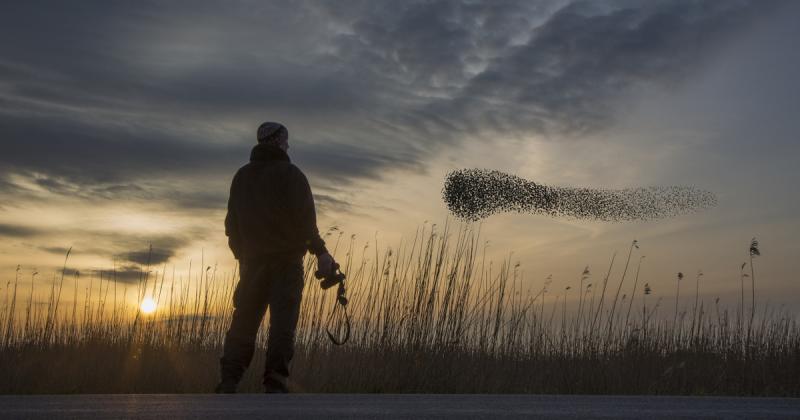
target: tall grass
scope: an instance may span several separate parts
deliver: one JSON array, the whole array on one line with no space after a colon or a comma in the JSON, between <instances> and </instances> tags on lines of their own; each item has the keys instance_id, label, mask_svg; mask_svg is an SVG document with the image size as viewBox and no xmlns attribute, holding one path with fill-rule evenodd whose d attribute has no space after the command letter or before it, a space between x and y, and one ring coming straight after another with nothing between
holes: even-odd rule
<instances>
[{"instance_id":1,"label":"tall grass","mask_svg":"<svg viewBox=\"0 0 800 420\"><path fill-rule=\"evenodd\" d=\"M580 273L573 311L566 308L572 286L549 298L550 279L535 288L511 257L498 262L487 261L487 248L477 225L426 225L396 247L378 247L377 240L362 246L336 228L328 232L328 240L346 272L353 334L346 346L333 347L324 330L335 304L334 292L321 290L311 275L314 259L306 259L306 284L297 334L297 351L293 374L294 390L313 392L485 392L800 395L800 328L792 315L766 309L757 323L754 303L748 328L741 323L743 308L733 317L717 303L715 317L706 314L699 292L699 275L691 324L677 302L673 320L658 318L659 301L648 307L652 291L649 281L638 291L643 256L639 256L631 292L623 282L639 242L632 242L615 295L606 297L616 254L611 260L597 300L588 266ZM68 270L68 259L52 281L48 298L42 305L34 304L32 287L23 311L18 292L29 284L19 268L7 286L0 321L0 392L209 392L216 380L221 343L232 313L231 300L237 279L237 272L222 272L202 258L199 267L193 263L185 275L176 274L175 268L143 266L134 284L120 282L115 269L92 277L79 298L79 273ZM259 353L243 384L243 390L256 390L264 356ZM157 302L158 311L146 315L128 301L139 302L147 296ZM62 289L72 287L72 301L62 302ZM643 311L630 311L639 292ZM259 347L265 346L266 327L258 335Z\"/></svg>"}]
</instances>

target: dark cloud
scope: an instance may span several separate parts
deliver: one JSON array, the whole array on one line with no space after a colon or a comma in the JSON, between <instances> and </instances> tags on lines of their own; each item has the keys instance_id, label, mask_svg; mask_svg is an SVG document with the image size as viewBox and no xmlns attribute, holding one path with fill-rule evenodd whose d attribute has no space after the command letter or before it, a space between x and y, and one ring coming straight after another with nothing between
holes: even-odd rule
<instances>
[{"instance_id":1,"label":"dark cloud","mask_svg":"<svg viewBox=\"0 0 800 420\"><path fill-rule=\"evenodd\" d=\"M144 250L124 253L120 255L123 258L128 261L144 265L157 265L168 261L175 254L175 250L186 243L186 241L174 241L171 249L166 247L168 244L161 245L161 248L151 248Z\"/></svg>"},{"instance_id":2,"label":"dark cloud","mask_svg":"<svg viewBox=\"0 0 800 420\"><path fill-rule=\"evenodd\" d=\"M125 253L120 256L128 261L144 265L155 265L163 263L169 260L174 254L174 250L163 250L155 249L151 250L145 250Z\"/></svg>"},{"instance_id":3,"label":"dark cloud","mask_svg":"<svg viewBox=\"0 0 800 420\"><path fill-rule=\"evenodd\" d=\"M335 212L345 212L349 211L352 207L350 203L344 200L339 199L332 196L321 194L314 194L315 205L317 208L318 213Z\"/></svg>"},{"instance_id":4,"label":"dark cloud","mask_svg":"<svg viewBox=\"0 0 800 420\"><path fill-rule=\"evenodd\" d=\"M332 183L348 183L354 178L366 178L372 176L380 176L381 172L388 168L404 167L422 169L420 163L413 152L391 154L368 148L346 143L327 142L315 145L299 144L290 146L290 154L292 151L291 146L299 150L293 161L310 174L326 179Z\"/></svg>"},{"instance_id":5,"label":"dark cloud","mask_svg":"<svg viewBox=\"0 0 800 420\"><path fill-rule=\"evenodd\" d=\"M188 210L217 210L224 209L227 201L227 189L215 188L228 180L222 178L215 183L204 180L194 183L190 179L185 181L183 187L177 187L175 179L166 182L162 180L142 180L140 184L130 183L119 183L79 179L57 178L42 173L20 172L16 176L50 193L101 204L105 202L138 202L144 204L159 204L166 207ZM5 195L9 202L20 201L43 200L50 197L43 197L27 187L17 186ZM200 184L208 189L199 189Z\"/></svg>"},{"instance_id":6,"label":"dark cloud","mask_svg":"<svg viewBox=\"0 0 800 420\"><path fill-rule=\"evenodd\" d=\"M717 51L783 2L720 2L687 0L646 2L614 1L572 1L551 14L547 4L536 9L521 2L505 2L496 10L485 5L463 2L404 2L391 8L382 7L368 8L352 24L353 32L339 38L340 51L345 60L359 64L358 71L363 79L372 80L394 96L392 114L381 116L396 126L410 127L405 137L408 143L419 143L424 150L431 137L438 143L456 141L469 135L526 132L580 134L611 123L621 98L632 89L645 84L669 86L700 70Z\"/></svg>"},{"instance_id":7,"label":"dark cloud","mask_svg":"<svg viewBox=\"0 0 800 420\"><path fill-rule=\"evenodd\" d=\"M76 193L76 188L91 196L151 199L159 193L143 190L140 180L167 175L188 177L216 175L227 176L246 161L253 141L251 132L244 142L239 131L229 132L218 126L228 117L251 114L254 128L265 115L301 115L304 125L325 117L327 108L336 115L350 112L370 90L351 85L358 80L338 78L336 69L319 62L326 54L309 54L316 43L319 23L305 5L280 3L219 8L212 4L166 4L148 3L137 7L99 2L89 7L43 7L28 4L3 11L1 34L22 41L1 46L0 73L7 82L0 86L0 141L10 146L0 159L0 177L11 172L28 171L46 175L38 180L41 186L56 193ZM310 148L309 162L339 162L332 176L342 180L360 177L392 160L387 156L327 153ZM202 202L197 191L187 191L170 204L218 208L216 203ZM136 187L137 191L117 191L120 183ZM215 200L221 195L214 193L204 195ZM41 29L31 32L31 22ZM281 23L275 22L275 15L282 16ZM148 37L156 37L159 42L151 43Z\"/></svg>"},{"instance_id":8,"label":"dark cloud","mask_svg":"<svg viewBox=\"0 0 800 420\"><path fill-rule=\"evenodd\" d=\"M342 111L343 103L348 103L347 88L341 83L333 83L321 72L309 66L307 53L323 35L324 27L303 3L277 2L259 5L242 3L229 7L210 2L171 3L145 2L138 5L97 1L84 3L81 7L47 3L46 8L36 1L3 9L3 35L20 41L2 46L10 60L2 62L0 72L4 77L16 80L11 92L41 101L60 104L78 102L83 106L126 108L145 112L153 108L185 115L192 111L210 112L217 115L279 104L284 108L328 107Z\"/></svg>"},{"instance_id":9,"label":"dark cloud","mask_svg":"<svg viewBox=\"0 0 800 420\"><path fill-rule=\"evenodd\" d=\"M80 277L82 273L79 269L75 268L67 267L62 267L57 270L57 274L59 275L76 277Z\"/></svg>"},{"instance_id":10,"label":"dark cloud","mask_svg":"<svg viewBox=\"0 0 800 420\"><path fill-rule=\"evenodd\" d=\"M162 190L165 199L169 200L179 207L188 210L219 210L226 209L228 196L228 191L225 187L220 189L177 191Z\"/></svg>"},{"instance_id":11,"label":"dark cloud","mask_svg":"<svg viewBox=\"0 0 800 420\"><path fill-rule=\"evenodd\" d=\"M392 4L390 8L378 3L366 3L355 11L343 12L339 7L328 12L351 27L352 31L338 36L336 45L341 59L366 65L353 67L353 71L361 73L362 78L379 80L381 85L388 86L395 94L411 89L414 94L423 93L429 95L455 92L480 70L480 66L502 54L519 36L525 36L537 25L547 17L559 2L433 2L413 1Z\"/></svg>"},{"instance_id":12,"label":"dark cloud","mask_svg":"<svg viewBox=\"0 0 800 420\"><path fill-rule=\"evenodd\" d=\"M82 269L70 267L61 267L57 268L56 272L59 276L63 275L68 277L95 278L105 280L110 282L114 281L129 284L137 284L147 278L152 279L152 273L148 273L143 267L135 265L128 264L109 269L96 269L88 268Z\"/></svg>"},{"instance_id":13,"label":"dark cloud","mask_svg":"<svg viewBox=\"0 0 800 420\"><path fill-rule=\"evenodd\" d=\"M283 2L256 3L178 2L83 2L79 4L30 2L0 6L0 38L16 40L0 46L0 190L8 199L28 197L9 176L25 176L50 193L100 200L140 200L186 209L221 209L231 174L247 160L256 127L263 119L277 119L289 125L293 159L320 184L334 186L383 176L392 168L424 170L427 157L470 136L513 132L584 132L610 123L622 94L640 85L676 83L702 66L711 54L780 2L713 1L495 2Z\"/></svg>"},{"instance_id":14,"label":"dark cloud","mask_svg":"<svg viewBox=\"0 0 800 420\"><path fill-rule=\"evenodd\" d=\"M575 2L559 10L546 22L535 30L526 44L510 48L470 81L454 98L430 104L429 114L462 118L497 131L530 131L542 133L569 133L580 134L607 125L620 108L618 103L625 93L641 85L669 86L698 71L726 41L741 33L773 4L734 2L663 1L659 2Z\"/></svg>"},{"instance_id":15,"label":"dark cloud","mask_svg":"<svg viewBox=\"0 0 800 420\"><path fill-rule=\"evenodd\" d=\"M46 120L28 116L23 118L6 117L0 128L0 138L5 142L14 140L0 158L0 167L8 171L40 173L50 175L37 180L37 184L54 192L72 192L64 181L78 182L89 186L116 183L129 179L146 178L168 174L199 174L212 162L222 166L235 167L241 159L241 154L246 154L247 147L227 147L206 143L193 144L176 138L167 133L157 133L145 128L119 128L54 118Z\"/></svg>"},{"instance_id":16,"label":"dark cloud","mask_svg":"<svg viewBox=\"0 0 800 420\"><path fill-rule=\"evenodd\" d=\"M39 249L49 253L64 256L70 250L69 248L61 247L55 247L41 246L43 247L38 247Z\"/></svg>"},{"instance_id":17,"label":"dark cloud","mask_svg":"<svg viewBox=\"0 0 800 420\"><path fill-rule=\"evenodd\" d=\"M121 260L142 265L158 265L166 262L175 255L176 251L186 246L195 240L199 240L203 238L203 233L199 232L193 234L188 232L186 235L164 235L151 237L134 235L120 238L118 237L113 239L113 246L120 251L116 253L115 257Z\"/></svg>"},{"instance_id":18,"label":"dark cloud","mask_svg":"<svg viewBox=\"0 0 800 420\"><path fill-rule=\"evenodd\" d=\"M131 284L136 284L143 280L147 274L141 267L130 265L123 265L115 269L101 270L92 270L91 273L93 276L100 277L108 281L114 281Z\"/></svg>"},{"instance_id":19,"label":"dark cloud","mask_svg":"<svg viewBox=\"0 0 800 420\"><path fill-rule=\"evenodd\" d=\"M19 187L5 179L0 178L0 193L5 195L8 194L10 195L19 193L20 191ZM2 207L3 203L0 203L0 208Z\"/></svg>"},{"instance_id":20,"label":"dark cloud","mask_svg":"<svg viewBox=\"0 0 800 420\"><path fill-rule=\"evenodd\" d=\"M19 238L24 238L31 237L39 235L43 233L43 231L39 229L20 225L0 224L0 236L14 237Z\"/></svg>"},{"instance_id":21,"label":"dark cloud","mask_svg":"<svg viewBox=\"0 0 800 420\"><path fill-rule=\"evenodd\" d=\"M118 261L125 265L136 264L142 266L156 266L167 262L181 250L195 241L203 241L208 233L202 228L194 228L178 234L144 235L107 231L61 230L56 233L73 239L74 243L70 248L58 246L41 246L29 245L35 248L49 253L63 256L70 250L70 255L91 255ZM45 232L28 228L8 225L0 225L0 235L11 232L8 236L24 237L37 236Z\"/></svg>"}]
</instances>

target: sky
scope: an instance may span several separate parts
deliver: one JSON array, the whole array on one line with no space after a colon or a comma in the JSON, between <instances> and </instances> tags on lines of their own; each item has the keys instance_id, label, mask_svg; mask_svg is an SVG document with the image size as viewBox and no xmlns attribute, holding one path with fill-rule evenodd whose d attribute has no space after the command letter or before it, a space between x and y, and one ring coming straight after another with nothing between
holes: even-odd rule
<instances>
[{"instance_id":1,"label":"sky","mask_svg":"<svg viewBox=\"0 0 800 420\"><path fill-rule=\"evenodd\" d=\"M585 266L601 278L614 251L625 254L634 238L640 243L634 257L645 255L641 274L659 296L671 299L676 273L703 274L702 294L735 304L739 291L739 270L753 237L758 237L763 255L757 259L759 299L800 309L798 195L800 144L800 50L794 45L800 37L800 3L789 1L301 1L45 2L35 0L0 4L0 273L12 280L19 264L22 273L56 271L71 246L70 266L83 272L117 267L131 272L146 261L152 244L151 262L184 268L191 258L233 267L222 227L230 180L247 159L261 121L280 121L289 128L291 159L307 174L315 194L320 230L334 226L363 240L392 245L427 223L456 223L440 197L445 175L452 170L471 167L498 170L548 185L617 188L658 185L687 185L715 192L719 205L701 213L651 222L605 223L520 214L494 215L482 221L481 230L493 258L519 261L532 285L552 274L554 287L576 284Z\"/></svg>"}]
</instances>

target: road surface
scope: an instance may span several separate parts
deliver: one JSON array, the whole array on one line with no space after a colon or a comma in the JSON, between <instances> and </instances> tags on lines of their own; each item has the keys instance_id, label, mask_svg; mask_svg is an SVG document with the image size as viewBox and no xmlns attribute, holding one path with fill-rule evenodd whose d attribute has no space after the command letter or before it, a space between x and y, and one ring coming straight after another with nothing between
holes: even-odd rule
<instances>
[{"instance_id":1,"label":"road surface","mask_svg":"<svg viewBox=\"0 0 800 420\"><path fill-rule=\"evenodd\" d=\"M399 395L371 394L316 394L264 395L254 394L220 395L182 394L178 395L38 395L26 396L0 395L0 419L45 419L50 420L63 418L108 419L138 418L175 420L185 418L200 419L223 418L229 419L262 418L290 419L311 418L425 418L449 419L462 418L534 418L571 419L582 418L634 419L722 418L727 419L779 418L800 419L800 399L763 398L692 397L533 395L441 395L421 394Z\"/></svg>"}]
</instances>

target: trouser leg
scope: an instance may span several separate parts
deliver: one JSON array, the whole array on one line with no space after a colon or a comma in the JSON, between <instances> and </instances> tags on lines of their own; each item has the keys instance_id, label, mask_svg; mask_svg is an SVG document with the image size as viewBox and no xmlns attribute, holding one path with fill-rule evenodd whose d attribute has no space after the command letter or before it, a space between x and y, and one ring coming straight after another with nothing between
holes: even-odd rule
<instances>
[{"instance_id":1,"label":"trouser leg","mask_svg":"<svg viewBox=\"0 0 800 420\"><path fill-rule=\"evenodd\" d=\"M264 382L267 387L277 387L286 390L290 369L290 365L294 352L294 344L296 328L299 316L303 285L303 273L302 260L291 261L273 280L269 298L270 325L268 338Z\"/></svg>"},{"instance_id":2,"label":"trouser leg","mask_svg":"<svg viewBox=\"0 0 800 420\"><path fill-rule=\"evenodd\" d=\"M234 311L230 327L225 336L223 355L220 361L222 379L237 382L242 378L244 372L251 362L255 348L256 335L266 310L269 299L269 287L266 267L262 264L243 263L240 267L240 280L234 293Z\"/></svg>"}]
</instances>

